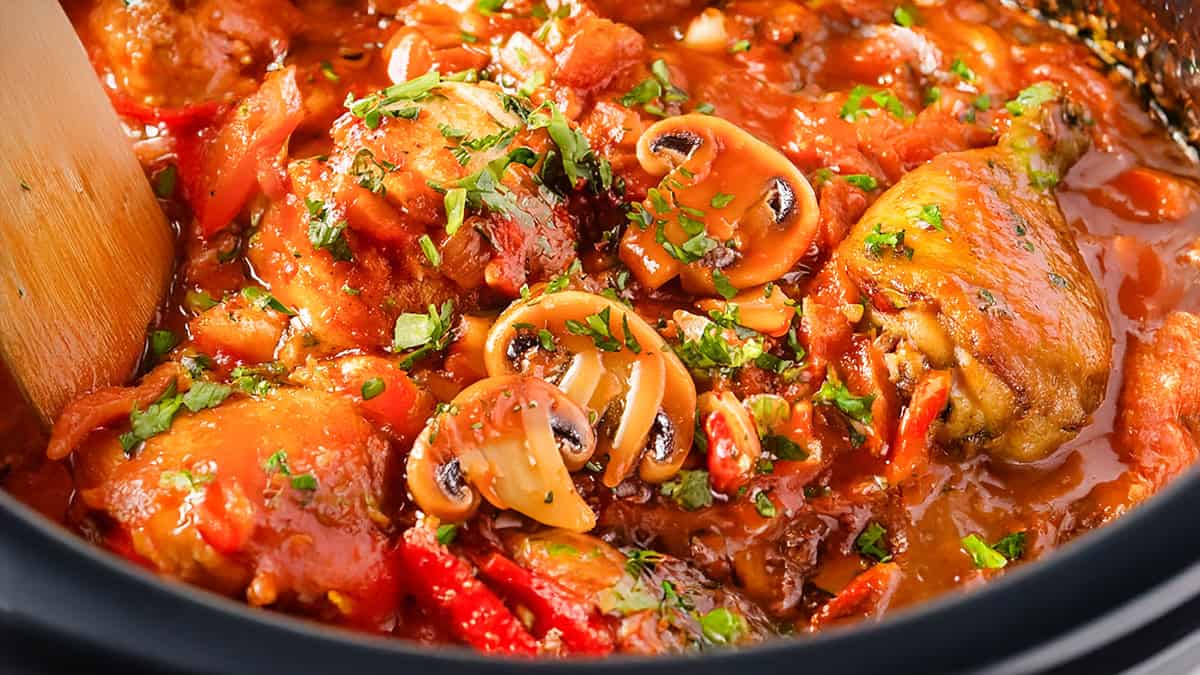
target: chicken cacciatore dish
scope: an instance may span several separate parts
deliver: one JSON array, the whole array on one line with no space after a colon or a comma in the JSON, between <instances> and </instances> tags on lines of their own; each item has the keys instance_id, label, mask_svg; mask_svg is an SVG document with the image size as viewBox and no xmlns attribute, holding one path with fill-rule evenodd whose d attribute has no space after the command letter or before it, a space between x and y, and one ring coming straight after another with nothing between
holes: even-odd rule
<instances>
[{"instance_id":1,"label":"chicken cacciatore dish","mask_svg":"<svg viewBox=\"0 0 1200 675\"><path fill-rule=\"evenodd\" d=\"M88 392L69 405L48 434L17 418L3 425L17 442L0 455L7 490L97 545L150 570L256 606L401 639L513 655L586 656L677 653L792 639L988 582L1131 510L1194 462L1200 423L1200 170L1131 86L1077 39L993 0L441 0L70 0L64 3L179 239L174 287L149 335L142 368L125 386Z\"/></svg>"}]
</instances>

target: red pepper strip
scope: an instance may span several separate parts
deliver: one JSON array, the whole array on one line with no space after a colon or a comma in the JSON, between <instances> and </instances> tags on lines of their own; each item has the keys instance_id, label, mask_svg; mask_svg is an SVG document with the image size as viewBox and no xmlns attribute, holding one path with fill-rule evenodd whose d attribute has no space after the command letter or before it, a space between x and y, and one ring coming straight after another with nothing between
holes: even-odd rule
<instances>
[{"instance_id":1,"label":"red pepper strip","mask_svg":"<svg viewBox=\"0 0 1200 675\"><path fill-rule=\"evenodd\" d=\"M931 425L947 404L952 378L949 370L928 371L917 383L910 402L900 421L887 476L890 484L895 485L911 477L923 468L929 462L928 436Z\"/></svg>"},{"instance_id":2,"label":"red pepper strip","mask_svg":"<svg viewBox=\"0 0 1200 675\"><path fill-rule=\"evenodd\" d=\"M869 617L877 617L886 609L901 578L901 571L897 564L893 562L878 564L856 576L843 590L819 609L811 618L810 625L815 629L820 629L838 620L852 616Z\"/></svg>"},{"instance_id":3,"label":"red pepper strip","mask_svg":"<svg viewBox=\"0 0 1200 675\"><path fill-rule=\"evenodd\" d=\"M726 494L734 493L748 478L752 469L752 461L737 445L733 437L733 433L728 422L720 411L713 411L705 418L704 427L708 444L708 465L712 486L716 491Z\"/></svg>"},{"instance_id":4,"label":"red pepper strip","mask_svg":"<svg viewBox=\"0 0 1200 675\"><path fill-rule=\"evenodd\" d=\"M222 109L222 105L214 101L186 105L178 107L167 107L151 106L138 102L124 94L110 91L109 96L114 107L120 115L148 124L164 124L173 131L192 130L212 124Z\"/></svg>"},{"instance_id":5,"label":"red pepper strip","mask_svg":"<svg viewBox=\"0 0 1200 675\"><path fill-rule=\"evenodd\" d=\"M604 655L611 653L614 647L612 634L599 614L589 604L582 602L569 591L555 581L525 569L494 551L479 563L479 571L482 577L512 600L526 606L536 617L534 625L535 632L543 635L554 628L560 633L563 644L571 654Z\"/></svg>"},{"instance_id":6,"label":"red pepper strip","mask_svg":"<svg viewBox=\"0 0 1200 675\"><path fill-rule=\"evenodd\" d=\"M519 655L537 655L538 643L516 617L491 590L475 577L470 566L435 541L433 532L423 527L414 527L405 532L399 549L402 574L411 581L410 588L421 605L437 613L456 638L483 652Z\"/></svg>"}]
</instances>

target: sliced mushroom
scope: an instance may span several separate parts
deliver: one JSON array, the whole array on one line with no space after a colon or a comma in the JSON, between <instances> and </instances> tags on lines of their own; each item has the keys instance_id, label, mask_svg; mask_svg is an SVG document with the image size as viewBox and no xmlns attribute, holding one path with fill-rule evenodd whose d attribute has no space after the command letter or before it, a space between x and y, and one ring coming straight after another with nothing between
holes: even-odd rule
<instances>
[{"instance_id":1,"label":"sliced mushroom","mask_svg":"<svg viewBox=\"0 0 1200 675\"><path fill-rule=\"evenodd\" d=\"M698 405L708 439L708 453L710 480L714 489L725 494L732 494L749 480L762 453L761 445L755 423L747 409L732 392L726 391L721 393L707 392L699 397Z\"/></svg>"},{"instance_id":2,"label":"sliced mushroom","mask_svg":"<svg viewBox=\"0 0 1200 675\"><path fill-rule=\"evenodd\" d=\"M489 377L463 390L445 410L431 418L415 443L407 461L407 485L420 509L443 520L458 522L469 518L477 509L481 496L499 509L512 509L544 524L580 532L594 528L595 516L575 489L569 471L581 468L592 456L597 442L586 413L556 387L536 378L515 376Z\"/></svg>"},{"instance_id":3,"label":"sliced mushroom","mask_svg":"<svg viewBox=\"0 0 1200 675\"><path fill-rule=\"evenodd\" d=\"M643 169L664 179L643 204L650 221L629 225L621 244L621 258L641 283L653 289L680 275L685 289L694 293L715 293L713 274L718 270L736 288L743 289L779 278L807 252L816 233L818 212L815 195L805 176L781 153L732 123L710 115L692 114L665 119L649 127L638 140L637 155Z\"/></svg>"},{"instance_id":4,"label":"sliced mushroom","mask_svg":"<svg viewBox=\"0 0 1200 675\"><path fill-rule=\"evenodd\" d=\"M564 291L542 295L513 305L500 316L489 333L484 355L489 376L523 373L554 382L570 399L590 412L604 430L600 438L601 452L610 457L602 482L611 487L618 485L637 466L643 481L660 483L676 475L690 448L694 431L696 391L687 369L673 353L663 349L663 339L633 310L599 295L578 291Z\"/></svg>"}]
</instances>

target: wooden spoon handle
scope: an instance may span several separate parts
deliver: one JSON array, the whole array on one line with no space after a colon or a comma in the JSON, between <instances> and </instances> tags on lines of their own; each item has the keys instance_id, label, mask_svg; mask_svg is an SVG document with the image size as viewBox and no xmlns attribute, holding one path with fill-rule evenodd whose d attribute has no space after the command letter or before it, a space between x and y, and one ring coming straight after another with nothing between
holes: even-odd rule
<instances>
[{"instance_id":1,"label":"wooden spoon handle","mask_svg":"<svg viewBox=\"0 0 1200 675\"><path fill-rule=\"evenodd\" d=\"M34 405L44 423L50 423L72 397L99 386L122 382L132 374L143 352L145 332L169 286L174 246L170 229L114 112L71 25L58 3L45 0L6 0L0 3L0 40L5 54L0 60L0 90L6 93L0 112L0 284L0 354L27 399Z\"/></svg>"}]
</instances>

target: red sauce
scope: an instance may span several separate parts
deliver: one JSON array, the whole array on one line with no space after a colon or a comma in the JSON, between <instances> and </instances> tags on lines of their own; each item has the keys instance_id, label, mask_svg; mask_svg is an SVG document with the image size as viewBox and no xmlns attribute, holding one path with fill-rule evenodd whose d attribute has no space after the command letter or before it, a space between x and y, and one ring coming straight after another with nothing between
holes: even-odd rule
<instances>
[{"instance_id":1,"label":"red sauce","mask_svg":"<svg viewBox=\"0 0 1200 675\"><path fill-rule=\"evenodd\" d=\"M212 406L184 407L158 432L127 439L129 416L155 400L128 390L101 392L123 412L75 432L87 440L38 459L46 440L31 423L3 420L26 445L3 456L7 489L97 543L159 571L261 606L430 643L461 642L488 651L556 653L661 652L750 642L888 611L1003 574L1133 507L1171 477L1154 466L1186 466L1195 455L1189 355L1154 339L1168 317L1197 310L1198 167L1146 110L1132 88L1075 41L999 3L957 0L918 6L888 2L734 2L709 10L701 2L455 3L465 10L424 2L76 0L65 4L181 237L177 279L161 329L176 337L144 365L193 389L203 380L225 392ZM872 203L915 185L921 166L1006 146L1036 108L1021 109L1022 93L1043 80L1064 89L1089 147L1051 186L1067 230L1098 290L1111 336L1110 373L1100 402L1052 453L1016 462L998 449L997 428L947 442L965 376L960 356L948 403L916 422L913 378L904 374L903 337L876 318L906 309L840 264L856 253L842 246ZM465 387L494 372L484 342L498 311L556 285L609 296L614 317L633 310L696 371L706 369L680 345L689 330L677 312L724 308L720 255L790 261L788 272L737 287L743 329L718 330L726 350L754 343L795 362L785 376L755 362L710 368L684 389L698 393L709 436L734 433L748 409L705 409L705 391L783 397L783 425L752 441L727 440L722 453L757 452L742 470L694 447L669 469L634 457L627 476L573 466L566 485L595 516L594 539L541 527L514 507L494 442L512 431L491 418L460 426L462 453L437 474L484 504L454 527L433 502L417 503L405 477L423 466L409 451ZM606 318L574 329L549 317L525 335L542 378L560 378L577 351L634 352L626 336L640 334L638 358L604 360L611 372L674 362L641 333ZM638 203L650 214L671 178L710 182L701 203L674 194L669 209L691 208L714 239L700 255L671 253L651 231L637 238ZM637 141L653 124L685 115L723 159L703 166L709 177L653 171ZM766 181L787 179L796 206L759 214L802 229L795 252L736 220L719 236L713 214L761 197ZM458 80L399 100L375 123L362 97L434 70ZM498 171L507 187L492 193L461 181L518 147L530 148ZM1124 386L1136 351L1168 383L1162 394ZM456 234L447 190L464 185L510 206L467 200ZM1139 430L1155 406L1185 441L1160 443ZM823 392L842 381L871 414L834 404ZM898 430L911 434L912 471L892 466ZM758 302L755 290L768 281L795 302ZM600 443L620 425L616 407L594 429ZM986 170L982 163L941 183L959 187ZM509 106L476 79L492 80L519 102ZM944 203L937 218L954 235L955 204ZM903 237L866 256L905 255ZM703 122L705 113L730 121L742 131ZM927 352L917 374L943 367ZM74 404L77 413L98 405L95 394Z\"/></svg>"}]
</instances>

